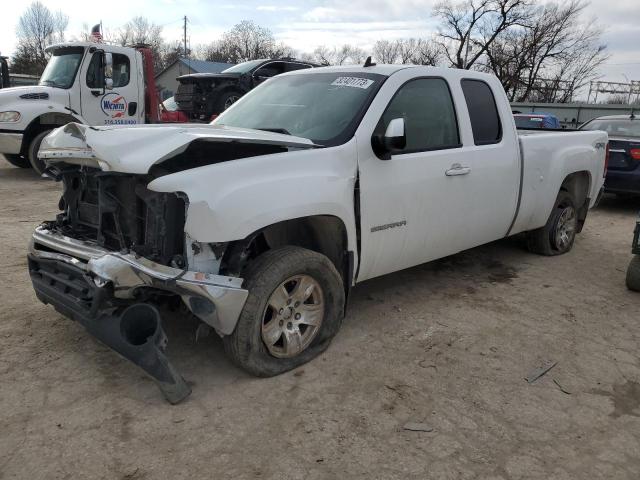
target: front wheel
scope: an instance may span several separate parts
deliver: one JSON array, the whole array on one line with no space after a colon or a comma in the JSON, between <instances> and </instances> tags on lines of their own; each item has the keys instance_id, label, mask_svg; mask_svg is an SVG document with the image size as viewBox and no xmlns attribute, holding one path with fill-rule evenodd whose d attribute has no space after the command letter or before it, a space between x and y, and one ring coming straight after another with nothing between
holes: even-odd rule
<instances>
[{"instance_id":1,"label":"front wheel","mask_svg":"<svg viewBox=\"0 0 640 480\"><path fill-rule=\"evenodd\" d=\"M341 277L332 262L324 255L299 247L288 246L265 252L250 265L245 276L245 287L250 292L233 334L223 338L225 350L234 363L254 375L264 377L277 375L297 367L309 361L325 350L341 326L344 308L345 296Z\"/></svg>"},{"instance_id":2,"label":"front wheel","mask_svg":"<svg viewBox=\"0 0 640 480\"><path fill-rule=\"evenodd\" d=\"M215 112L219 114L229 108L238 100L242 97L242 93L236 90L228 90L223 92L222 92L216 102L215 108Z\"/></svg>"},{"instance_id":3,"label":"front wheel","mask_svg":"<svg viewBox=\"0 0 640 480\"><path fill-rule=\"evenodd\" d=\"M556 200L554 208L549 217L545 226L527 233L527 247L531 252L549 256L564 254L571 250L574 243L578 225L578 218L576 209L573 198L567 191L560 191Z\"/></svg>"},{"instance_id":4,"label":"front wheel","mask_svg":"<svg viewBox=\"0 0 640 480\"><path fill-rule=\"evenodd\" d=\"M640 255L634 255L628 267L626 275L626 285L628 289L635 291L640 292Z\"/></svg>"},{"instance_id":5,"label":"front wheel","mask_svg":"<svg viewBox=\"0 0 640 480\"><path fill-rule=\"evenodd\" d=\"M29 159L17 154L3 154L6 160L11 164L17 167L22 168L31 168L31 165Z\"/></svg>"},{"instance_id":6,"label":"front wheel","mask_svg":"<svg viewBox=\"0 0 640 480\"><path fill-rule=\"evenodd\" d=\"M37 155L41 145L42 141L52 130L46 130L46 131L39 133L31 142L29 146L28 153L28 157L32 167L37 173L37 174L41 176L46 168L45 162L40 159Z\"/></svg>"}]
</instances>

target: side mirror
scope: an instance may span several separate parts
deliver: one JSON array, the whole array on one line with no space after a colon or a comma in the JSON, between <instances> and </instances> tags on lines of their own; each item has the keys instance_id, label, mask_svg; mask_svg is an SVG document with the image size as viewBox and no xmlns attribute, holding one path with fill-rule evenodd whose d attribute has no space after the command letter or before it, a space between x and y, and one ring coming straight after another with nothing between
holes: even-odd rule
<instances>
[{"instance_id":1,"label":"side mirror","mask_svg":"<svg viewBox=\"0 0 640 480\"><path fill-rule=\"evenodd\" d=\"M106 52L102 55L104 55L104 72L105 78L109 78L109 79L113 77L113 58L112 53L108 52Z\"/></svg>"},{"instance_id":2,"label":"side mirror","mask_svg":"<svg viewBox=\"0 0 640 480\"><path fill-rule=\"evenodd\" d=\"M390 121L385 132L383 139L383 145L386 151L390 153L394 153L405 148L406 144L405 123L403 118L395 118Z\"/></svg>"}]
</instances>

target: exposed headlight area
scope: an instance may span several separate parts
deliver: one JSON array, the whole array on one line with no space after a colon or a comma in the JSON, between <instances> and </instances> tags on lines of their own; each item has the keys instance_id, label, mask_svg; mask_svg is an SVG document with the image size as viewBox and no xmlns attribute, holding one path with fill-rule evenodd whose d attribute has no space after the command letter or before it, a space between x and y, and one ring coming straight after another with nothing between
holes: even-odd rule
<instances>
[{"instance_id":1,"label":"exposed headlight area","mask_svg":"<svg viewBox=\"0 0 640 480\"><path fill-rule=\"evenodd\" d=\"M9 122L14 123L19 121L21 117L20 113L16 111L3 111L5 112L0 112L0 123L4 122L7 123Z\"/></svg>"}]
</instances>

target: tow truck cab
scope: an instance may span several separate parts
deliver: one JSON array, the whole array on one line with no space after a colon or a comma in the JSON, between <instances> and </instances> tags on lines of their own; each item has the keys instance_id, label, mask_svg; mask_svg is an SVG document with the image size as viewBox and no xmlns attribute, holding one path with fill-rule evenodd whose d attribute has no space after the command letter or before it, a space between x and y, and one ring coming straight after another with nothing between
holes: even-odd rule
<instances>
[{"instance_id":1,"label":"tow truck cab","mask_svg":"<svg viewBox=\"0 0 640 480\"><path fill-rule=\"evenodd\" d=\"M71 122L76 122L92 126L155 123L159 122L157 93L153 79L151 53L145 46L125 47L88 42L73 42L51 46L47 49L51 57L37 86L9 88L0 91L0 152L14 165L25 167L33 166L38 172L43 166L37 157L40 141L53 129Z\"/></svg>"}]
</instances>

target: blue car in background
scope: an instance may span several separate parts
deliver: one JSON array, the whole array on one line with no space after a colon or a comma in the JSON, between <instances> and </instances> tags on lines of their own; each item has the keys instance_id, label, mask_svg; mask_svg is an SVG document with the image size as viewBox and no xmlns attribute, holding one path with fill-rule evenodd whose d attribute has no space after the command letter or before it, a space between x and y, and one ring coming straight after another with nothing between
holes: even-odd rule
<instances>
[{"instance_id":1,"label":"blue car in background","mask_svg":"<svg viewBox=\"0 0 640 480\"><path fill-rule=\"evenodd\" d=\"M556 116L546 113L538 112L529 114L519 113L513 113L517 129L562 129L560 122Z\"/></svg>"},{"instance_id":2,"label":"blue car in background","mask_svg":"<svg viewBox=\"0 0 640 480\"><path fill-rule=\"evenodd\" d=\"M609 136L609 160L605 183L605 192L613 193L623 196L640 195L640 120L633 115L626 115L605 116L593 119L580 127L581 130L601 130L607 132Z\"/></svg>"}]
</instances>

